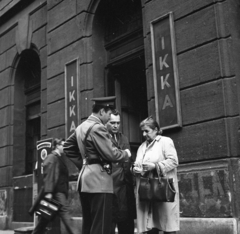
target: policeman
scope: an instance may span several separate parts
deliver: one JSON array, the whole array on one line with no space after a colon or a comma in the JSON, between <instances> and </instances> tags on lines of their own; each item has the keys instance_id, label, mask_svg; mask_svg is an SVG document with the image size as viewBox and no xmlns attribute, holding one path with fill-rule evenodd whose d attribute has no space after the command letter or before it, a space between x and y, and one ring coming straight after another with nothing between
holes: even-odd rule
<instances>
[{"instance_id":1,"label":"policeman","mask_svg":"<svg viewBox=\"0 0 240 234\"><path fill-rule=\"evenodd\" d=\"M112 111L115 105L115 97L104 97L102 98L96 98L92 99L93 103L92 112L88 119L78 126L75 131L66 141L64 145L64 150L67 156L81 170L78 179L78 188L80 195L80 199L82 206L83 223L82 230L83 234L111 234L112 210L113 188L113 180L111 174L111 163L128 161L131 154L129 150L121 150L113 146L108 132L105 126L109 119Z\"/></svg>"}]
</instances>

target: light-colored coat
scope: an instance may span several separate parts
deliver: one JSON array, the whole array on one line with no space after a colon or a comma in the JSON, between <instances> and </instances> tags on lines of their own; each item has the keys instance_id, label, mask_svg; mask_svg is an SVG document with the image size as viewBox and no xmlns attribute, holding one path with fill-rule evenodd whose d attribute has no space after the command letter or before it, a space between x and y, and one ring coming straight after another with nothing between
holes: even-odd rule
<instances>
[{"instance_id":1,"label":"light-colored coat","mask_svg":"<svg viewBox=\"0 0 240 234\"><path fill-rule=\"evenodd\" d=\"M143 162L149 162L158 163L161 168L162 172L168 176L169 178L173 178L176 191L175 201L173 203L165 202L162 203L158 202L154 203L146 202L139 202L138 192L140 177L141 176L137 175L136 182L136 195L137 217L137 224L138 232L140 233L148 231L153 228L157 228L160 230L168 232L179 231L179 197L177 175L178 157L173 142L170 138L162 136L158 136L147 146L146 142L142 143L138 150L136 160L136 164L141 167Z\"/></svg>"}]
</instances>

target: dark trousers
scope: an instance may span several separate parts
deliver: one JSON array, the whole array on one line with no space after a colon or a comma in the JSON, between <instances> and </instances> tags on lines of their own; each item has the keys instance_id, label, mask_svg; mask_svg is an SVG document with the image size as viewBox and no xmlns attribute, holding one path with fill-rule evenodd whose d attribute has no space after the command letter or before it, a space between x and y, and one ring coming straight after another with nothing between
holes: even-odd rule
<instances>
[{"instance_id":1,"label":"dark trousers","mask_svg":"<svg viewBox=\"0 0 240 234\"><path fill-rule=\"evenodd\" d=\"M124 221L116 223L112 223L112 230L111 234L115 234L115 229L117 225L118 230L118 234L134 234L134 219L130 218L129 218Z\"/></svg>"},{"instance_id":2,"label":"dark trousers","mask_svg":"<svg viewBox=\"0 0 240 234\"><path fill-rule=\"evenodd\" d=\"M83 219L82 228L82 234L110 234L111 232L112 214L112 200L113 194L107 193L88 193L80 192L80 197L82 208L82 215Z\"/></svg>"},{"instance_id":3,"label":"dark trousers","mask_svg":"<svg viewBox=\"0 0 240 234\"><path fill-rule=\"evenodd\" d=\"M69 214L69 207L68 207L66 195L62 193L57 193L55 194L54 195L54 199L59 202L62 206L58 214L60 214L59 215L67 230L69 234L74 234L74 233L71 227L72 226L71 222L71 218ZM44 234L47 226L48 225L50 221L42 217L40 217L38 222L34 230L33 230L32 234Z\"/></svg>"}]
</instances>

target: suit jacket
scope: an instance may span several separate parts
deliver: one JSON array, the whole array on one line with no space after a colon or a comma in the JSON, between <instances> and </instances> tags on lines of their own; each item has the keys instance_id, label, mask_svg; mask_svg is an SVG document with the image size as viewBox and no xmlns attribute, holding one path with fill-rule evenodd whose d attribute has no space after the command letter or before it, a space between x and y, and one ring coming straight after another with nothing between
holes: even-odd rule
<instances>
[{"instance_id":1,"label":"suit jacket","mask_svg":"<svg viewBox=\"0 0 240 234\"><path fill-rule=\"evenodd\" d=\"M89 159L101 159L108 162L119 162L128 160L128 153L115 147L114 147L111 141L110 136L106 128L102 123L98 117L91 115L88 119L78 126L75 131L66 141L64 145L64 150L67 156L81 170L79 174L78 182L79 184L78 188L80 192L95 193L113 193L113 181L112 176L105 171L100 164L92 164L90 165L86 164L85 156L85 149ZM85 143L85 137L88 130L93 124L95 124L92 129L87 138ZM81 169L81 160L83 165Z\"/></svg>"},{"instance_id":2,"label":"suit jacket","mask_svg":"<svg viewBox=\"0 0 240 234\"><path fill-rule=\"evenodd\" d=\"M44 180L44 192L47 193L54 193L52 194L59 192L64 193L67 197L68 195L69 181L69 174L68 169L62 156L60 156L54 151L52 151L43 162Z\"/></svg>"},{"instance_id":3,"label":"suit jacket","mask_svg":"<svg viewBox=\"0 0 240 234\"><path fill-rule=\"evenodd\" d=\"M132 219L136 218L136 214L135 197L134 193L132 173L130 172L130 168L132 164L131 157L127 162L113 163L112 175L113 179L114 189L114 193L115 195L113 201L113 219L115 223L121 222L127 219ZM124 150L125 149L130 149L130 145L127 137L120 132L116 134L117 142L114 137L111 138L114 145L119 148Z\"/></svg>"}]
</instances>

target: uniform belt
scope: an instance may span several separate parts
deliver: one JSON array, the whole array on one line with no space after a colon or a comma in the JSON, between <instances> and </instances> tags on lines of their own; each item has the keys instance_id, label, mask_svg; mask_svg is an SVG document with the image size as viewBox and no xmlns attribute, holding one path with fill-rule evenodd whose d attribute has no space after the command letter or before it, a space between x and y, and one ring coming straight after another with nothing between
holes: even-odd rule
<instances>
[{"instance_id":1,"label":"uniform belt","mask_svg":"<svg viewBox=\"0 0 240 234\"><path fill-rule=\"evenodd\" d=\"M99 159L87 159L86 165L87 164L89 165L94 164L101 164L101 160Z\"/></svg>"}]
</instances>

